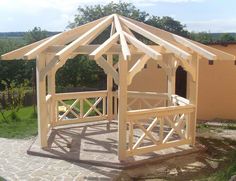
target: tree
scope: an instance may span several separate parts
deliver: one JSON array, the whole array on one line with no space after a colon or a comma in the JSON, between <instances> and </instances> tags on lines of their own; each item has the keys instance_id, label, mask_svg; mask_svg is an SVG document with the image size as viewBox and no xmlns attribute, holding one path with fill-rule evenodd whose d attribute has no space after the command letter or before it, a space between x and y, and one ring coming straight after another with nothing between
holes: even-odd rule
<instances>
[{"instance_id":1,"label":"tree","mask_svg":"<svg viewBox=\"0 0 236 181\"><path fill-rule=\"evenodd\" d=\"M25 33L24 38L27 44L29 44L43 39L47 37L48 37L48 32L45 30L43 30L39 27L35 27L31 30L29 30L29 31Z\"/></svg>"},{"instance_id":2,"label":"tree","mask_svg":"<svg viewBox=\"0 0 236 181\"><path fill-rule=\"evenodd\" d=\"M229 42L234 42L235 41L235 37L228 33L225 33L220 36L220 41L224 43Z\"/></svg>"},{"instance_id":3,"label":"tree","mask_svg":"<svg viewBox=\"0 0 236 181\"><path fill-rule=\"evenodd\" d=\"M78 14L75 15L74 22L71 22L68 26L68 28L74 28L74 27L82 25L95 20L114 13L118 14L135 19L136 20L144 22L148 18L149 14L136 8L132 3L121 2L117 3L111 2L106 5L96 5L92 6L78 7L77 12L78 10Z\"/></svg>"},{"instance_id":4,"label":"tree","mask_svg":"<svg viewBox=\"0 0 236 181\"><path fill-rule=\"evenodd\" d=\"M197 33L193 32L190 34L190 38L201 43L206 44L214 42L213 38L211 34L206 32L201 32Z\"/></svg>"},{"instance_id":5,"label":"tree","mask_svg":"<svg viewBox=\"0 0 236 181\"><path fill-rule=\"evenodd\" d=\"M155 16L151 16L150 18L146 20L146 23L150 25L154 26L158 28L163 29L172 33L174 33L185 37L189 37L190 34L189 33L186 29L185 31L186 25L181 24L180 22L175 20L172 18L167 16L159 17Z\"/></svg>"},{"instance_id":6,"label":"tree","mask_svg":"<svg viewBox=\"0 0 236 181\"><path fill-rule=\"evenodd\" d=\"M185 30L186 26L181 24L179 21L177 21L170 17L166 16L162 17L154 16L155 15L150 16L148 13L137 8L131 3L122 2L116 3L112 2L105 5L98 5L81 7L77 8L78 14L75 15L74 22L71 22L68 26L69 28L73 28L80 25L87 23L108 15L116 13L117 14L134 19L165 30L170 32L184 36L188 36L189 34L187 30Z\"/></svg>"}]
</instances>

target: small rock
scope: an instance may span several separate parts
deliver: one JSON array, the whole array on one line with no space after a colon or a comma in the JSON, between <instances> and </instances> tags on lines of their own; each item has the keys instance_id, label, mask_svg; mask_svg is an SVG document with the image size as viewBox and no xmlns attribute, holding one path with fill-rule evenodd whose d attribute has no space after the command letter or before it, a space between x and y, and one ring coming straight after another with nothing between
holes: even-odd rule
<instances>
[{"instance_id":1,"label":"small rock","mask_svg":"<svg viewBox=\"0 0 236 181\"><path fill-rule=\"evenodd\" d=\"M229 181L236 181L236 175L235 175L231 177Z\"/></svg>"}]
</instances>

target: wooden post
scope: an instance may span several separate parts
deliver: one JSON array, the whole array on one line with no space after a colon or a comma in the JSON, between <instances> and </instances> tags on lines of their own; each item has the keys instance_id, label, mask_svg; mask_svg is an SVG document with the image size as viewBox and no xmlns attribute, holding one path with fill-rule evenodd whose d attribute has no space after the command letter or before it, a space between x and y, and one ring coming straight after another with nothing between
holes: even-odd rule
<instances>
[{"instance_id":1,"label":"wooden post","mask_svg":"<svg viewBox=\"0 0 236 181\"><path fill-rule=\"evenodd\" d=\"M43 149L43 147L47 147L47 133L48 128L46 110L46 78L41 76L41 70L45 67L46 59L46 55L42 53L39 55L38 56L36 61L36 65L37 83L37 101L38 119L38 131L40 143L40 145Z\"/></svg>"},{"instance_id":2,"label":"wooden post","mask_svg":"<svg viewBox=\"0 0 236 181\"><path fill-rule=\"evenodd\" d=\"M55 71L53 68L53 70L49 72L48 77L48 92L51 96L51 122L50 122L52 125L53 127L53 125L56 121L56 111L57 107L56 109L55 94Z\"/></svg>"},{"instance_id":3,"label":"wooden post","mask_svg":"<svg viewBox=\"0 0 236 181\"><path fill-rule=\"evenodd\" d=\"M169 60L168 59L168 63L170 67L167 77L167 81L168 81L167 85L168 95L168 99L167 103L169 103L166 105L171 106L172 104L171 99L171 95L175 94L176 78L176 68L174 66L173 60L174 61L172 57L168 56Z\"/></svg>"},{"instance_id":4,"label":"wooden post","mask_svg":"<svg viewBox=\"0 0 236 181\"><path fill-rule=\"evenodd\" d=\"M193 147L195 143L196 129L197 112L198 88L198 81L199 63L199 58L196 56L198 55L193 55L192 64L193 68L194 67L196 75L196 81L193 81L192 77L188 72L187 77L187 96L190 101L191 104L195 105L195 110L194 112L190 114L189 119L189 129L190 133L188 134L190 137L189 139L191 140L191 144Z\"/></svg>"},{"instance_id":5,"label":"wooden post","mask_svg":"<svg viewBox=\"0 0 236 181\"><path fill-rule=\"evenodd\" d=\"M113 83L113 79L110 73L108 73L107 76L107 112L108 120L111 121L112 121L113 117L113 98L112 91ZM108 64L111 64L109 65L113 66L113 56L112 54L108 54L107 56L107 60Z\"/></svg>"},{"instance_id":6,"label":"wooden post","mask_svg":"<svg viewBox=\"0 0 236 181\"><path fill-rule=\"evenodd\" d=\"M120 55L119 58L119 81L118 98L119 102L118 106L118 125L119 123L118 132L119 136L118 151L118 158L120 161L125 160L126 156L126 131L127 113L127 61L123 59L122 55Z\"/></svg>"}]
</instances>

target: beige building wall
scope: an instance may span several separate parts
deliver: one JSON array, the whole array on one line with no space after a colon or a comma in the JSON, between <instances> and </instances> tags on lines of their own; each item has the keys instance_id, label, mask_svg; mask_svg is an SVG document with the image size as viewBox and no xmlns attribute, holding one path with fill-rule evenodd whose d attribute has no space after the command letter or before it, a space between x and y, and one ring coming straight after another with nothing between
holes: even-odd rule
<instances>
[{"instance_id":1,"label":"beige building wall","mask_svg":"<svg viewBox=\"0 0 236 181\"><path fill-rule=\"evenodd\" d=\"M207 60L201 60L199 68L199 84L198 107L198 119L205 120L210 120L215 118L232 119L236 119L236 66L233 61L215 61L213 65L209 65ZM157 63L152 60L147 63L147 68L144 69L134 77L132 84L129 86L129 90L146 91L166 92L167 86L167 78L165 72L161 69L157 68ZM210 45L213 47L223 51L227 52L236 56L236 44L231 44L227 46L217 45Z\"/></svg>"},{"instance_id":2,"label":"beige building wall","mask_svg":"<svg viewBox=\"0 0 236 181\"><path fill-rule=\"evenodd\" d=\"M198 108L198 119L212 119L217 118L232 119L236 119L236 66L233 61L215 61L213 65L208 65L208 60L200 61L199 78L199 85ZM236 44L231 44L227 46L217 45L212 45L210 46L223 51L227 52L236 56Z\"/></svg>"},{"instance_id":3,"label":"beige building wall","mask_svg":"<svg viewBox=\"0 0 236 181\"><path fill-rule=\"evenodd\" d=\"M158 92L162 93L166 92L167 88L167 77L165 72L163 69L159 68L157 62L154 60L149 60L146 65L146 68L145 68L134 77L132 83L128 88L130 90L135 91Z\"/></svg>"}]
</instances>

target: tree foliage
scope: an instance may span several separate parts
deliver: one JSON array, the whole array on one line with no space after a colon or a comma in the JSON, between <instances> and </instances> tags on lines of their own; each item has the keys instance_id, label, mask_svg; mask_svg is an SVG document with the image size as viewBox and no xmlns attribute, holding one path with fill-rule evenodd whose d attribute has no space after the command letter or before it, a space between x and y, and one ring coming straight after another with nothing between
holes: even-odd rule
<instances>
[{"instance_id":1,"label":"tree foliage","mask_svg":"<svg viewBox=\"0 0 236 181\"><path fill-rule=\"evenodd\" d=\"M236 40L235 38L236 37L228 33L225 33L220 36L220 41L223 42L232 42Z\"/></svg>"},{"instance_id":2,"label":"tree foliage","mask_svg":"<svg viewBox=\"0 0 236 181\"><path fill-rule=\"evenodd\" d=\"M48 32L45 30L43 30L39 27L35 27L31 30L29 30L29 31L25 33L24 38L27 44L29 44L43 39L47 37L48 37Z\"/></svg>"},{"instance_id":3,"label":"tree foliage","mask_svg":"<svg viewBox=\"0 0 236 181\"><path fill-rule=\"evenodd\" d=\"M173 33L186 37L189 37L189 32L185 29L186 27L186 25L180 24L182 23L178 21L173 19L172 17L166 16L161 17L155 16L151 16L150 18L145 21L145 23L170 32Z\"/></svg>"},{"instance_id":4,"label":"tree foliage","mask_svg":"<svg viewBox=\"0 0 236 181\"><path fill-rule=\"evenodd\" d=\"M77 12L79 12L75 15L74 22L72 22L67 26L70 28L74 28L74 27L82 25L95 20L114 13L128 17L132 18L136 20L144 22L147 18L148 18L149 14L136 8L132 3L121 2L117 3L111 2L106 5L96 5L92 6L78 7Z\"/></svg>"},{"instance_id":5,"label":"tree foliage","mask_svg":"<svg viewBox=\"0 0 236 181\"><path fill-rule=\"evenodd\" d=\"M77 10L78 13L75 15L74 22L71 22L68 26L69 28L73 28L80 25L87 23L108 15L116 13L117 14L121 15L137 20L168 31L184 36L188 36L188 31L185 30L186 26L181 24L180 22L175 20L172 18L167 16L161 17L150 15L146 12L141 10L136 7L131 3L121 2L117 3L111 2L105 5L99 5L80 7Z\"/></svg>"},{"instance_id":6,"label":"tree foliage","mask_svg":"<svg viewBox=\"0 0 236 181\"><path fill-rule=\"evenodd\" d=\"M204 32L196 33L192 32L190 36L192 40L193 38L193 40L206 44L215 42L214 41L213 37L210 33Z\"/></svg>"}]
</instances>

